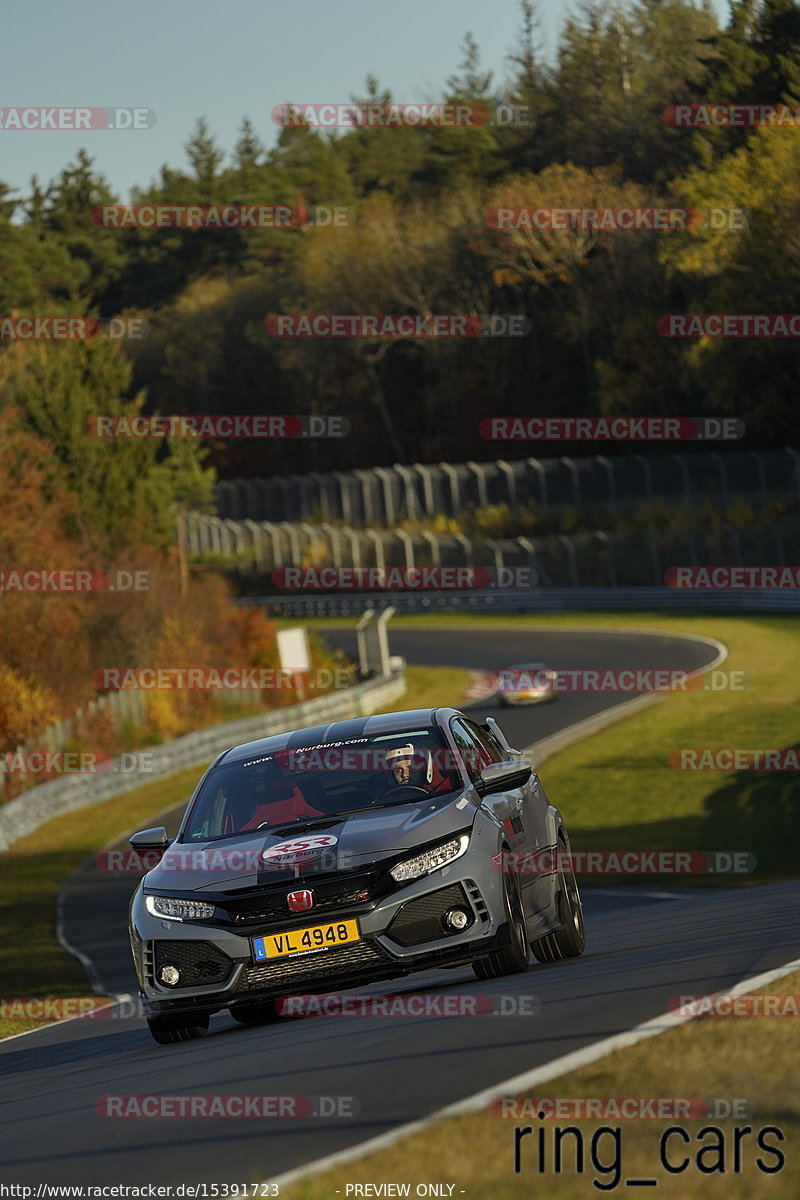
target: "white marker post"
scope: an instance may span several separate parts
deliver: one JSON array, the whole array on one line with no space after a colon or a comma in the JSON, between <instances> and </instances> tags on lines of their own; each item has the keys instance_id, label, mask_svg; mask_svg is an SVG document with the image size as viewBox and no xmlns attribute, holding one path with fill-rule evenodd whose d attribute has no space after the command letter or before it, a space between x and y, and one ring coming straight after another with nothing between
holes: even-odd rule
<instances>
[{"instance_id":1,"label":"white marker post","mask_svg":"<svg viewBox=\"0 0 800 1200\"><path fill-rule=\"evenodd\" d=\"M306 627L297 627L277 632L277 642L282 670L291 672L294 689L300 702L305 701L305 692L304 681L310 671L310 659Z\"/></svg>"}]
</instances>

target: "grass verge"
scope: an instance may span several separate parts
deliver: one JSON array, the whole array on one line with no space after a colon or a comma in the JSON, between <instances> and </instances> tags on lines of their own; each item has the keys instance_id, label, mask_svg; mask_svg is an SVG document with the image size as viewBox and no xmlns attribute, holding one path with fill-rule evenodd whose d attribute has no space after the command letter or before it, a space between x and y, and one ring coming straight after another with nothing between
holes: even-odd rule
<instances>
[{"instance_id":1,"label":"grass verge","mask_svg":"<svg viewBox=\"0 0 800 1200\"><path fill-rule=\"evenodd\" d=\"M546 1196L555 1200L584 1200L603 1191L625 1192L625 1180L656 1179L659 1200L739 1200L800 1195L800 1107L796 1083L796 1022L789 1018L702 1017L543 1084L535 1096L516 1099L653 1098L746 1101L752 1114L746 1118L599 1120L536 1118L533 1103L520 1110L525 1116L500 1118L494 1106L480 1113L441 1120L383 1150L281 1189L284 1200L325 1200L356 1194L347 1185L409 1182L412 1197L419 1182L453 1183L452 1195L517 1200ZM554 1173L554 1126L578 1128L584 1143L583 1173L578 1173L575 1152L578 1136L563 1136L561 1173ZM782 1150L786 1160L781 1172L765 1174L756 1161L775 1168L779 1160L757 1146L758 1132L768 1126L777 1126L786 1140L765 1134L765 1143ZM673 1166L688 1158L686 1170L671 1175L660 1162L659 1142L672 1124L685 1128L688 1142L676 1135L667 1140L665 1154ZM760 993L795 995L800 989L800 972L766 986ZM515 1173L515 1127L534 1127L534 1132L520 1141L520 1173ZM735 1169L735 1128L753 1129L741 1138L739 1171ZM620 1129L618 1150L612 1134L596 1135L593 1158L592 1135L601 1128ZM545 1170L539 1171L539 1127L544 1131ZM698 1136L711 1125L722 1132Z\"/></svg>"},{"instance_id":2,"label":"grass verge","mask_svg":"<svg viewBox=\"0 0 800 1200\"><path fill-rule=\"evenodd\" d=\"M206 763L201 763L168 778L162 779L97 805L59 816L0 854L0 975L3 997L79 997L87 995L86 980L81 966L56 941L54 918L56 897L63 881L97 850L137 827L146 827L154 815L178 804L191 794ZM463 696L471 682L468 672L459 669L410 667L407 672L408 690L401 703L409 708L458 702L452 698ZM0 1038L41 1026L42 1022L0 1018Z\"/></svg>"}]
</instances>

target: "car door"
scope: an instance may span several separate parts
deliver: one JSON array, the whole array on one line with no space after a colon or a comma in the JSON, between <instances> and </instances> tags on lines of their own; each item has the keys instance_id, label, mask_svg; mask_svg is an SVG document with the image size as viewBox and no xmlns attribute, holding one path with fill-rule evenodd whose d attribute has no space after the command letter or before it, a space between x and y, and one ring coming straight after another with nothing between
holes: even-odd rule
<instances>
[{"instance_id":1,"label":"car door","mask_svg":"<svg viewBox=\"0 0 800 1200\"><path fill-rule=\"evenodd\" d=\"M504 839L508 844L513 856L523 857L526 849L526 838L522 813L523 803L523 788L487 794L481 798L481 806L492 814L497 822L503 827ZM482 739L474 723L463 717L451 719L451 733L462 756L470 778L474 783L478 780L481 770L492 762L503 761L505 757L499 746L494 747ZM531 906L531 876L520 873L523 901L526 913L534 911Z\"/></svg>"},{"instance_id":2,"label":"car door","mask_svg":"<svg viewBox=\"0 0 800 1200\"><path fill-rule=\"evenodd\" d=\"M549 850L547 815L549 802L535 769L526 785L504 794L511 800L513 811L510 818L503 817L506 828L514 833L512 848L519 856L519 875L526 901L526 909L532 914L545 914L549 909L553 899L554 877L551 870L551 855L542 852ZM482 747L484 761L504 761L508 756L491 732L464 718L465 731Z\"/></svg>"}]
</instances>

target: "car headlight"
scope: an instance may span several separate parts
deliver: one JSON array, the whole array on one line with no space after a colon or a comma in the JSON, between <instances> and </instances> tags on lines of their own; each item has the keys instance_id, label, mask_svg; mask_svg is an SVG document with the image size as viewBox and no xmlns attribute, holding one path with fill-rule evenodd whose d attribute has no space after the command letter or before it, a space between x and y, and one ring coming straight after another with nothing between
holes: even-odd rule
<instances>
[{"instance_id":1,"label":"car headlight","mask_svg":"<svg viewBox=\"0 0 800 1200\"><path fill-rule=\"evenodd\" d=\"M455 860L465 853L469 842L469 834L463 834L395 866L389 871L394 881L401 882L411 880L421 877Z\"/></svg>"},{"instance_id":2,"label":"car headlight","mask_svg":"<svg viewBox=\"0 0 800 1200\"><path fill-rule=\"evenodd\" d=\"M167 918L176 921L209 918L213 917L215 910L215 906L204 902L151 895L147 895L145 900L147 911L154 916Z\"/></svg>"}]
</instances>

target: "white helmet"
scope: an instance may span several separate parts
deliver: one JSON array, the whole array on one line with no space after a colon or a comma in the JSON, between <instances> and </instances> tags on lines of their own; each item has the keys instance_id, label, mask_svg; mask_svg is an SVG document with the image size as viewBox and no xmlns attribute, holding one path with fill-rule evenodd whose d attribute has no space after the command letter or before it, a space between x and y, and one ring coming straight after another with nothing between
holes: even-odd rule
<instances>
[{"instance_id":1,"label":"white helmet","mask_svg":"<svg viewBox=\"0 0 800 1200\"><path fill-rule=\"evenodd\" d=\"M433 779L433 761L430 751L421 749L417 751L411 742L404 745L395 747L386 751L386 771L392 783L399 783L394 774L396 768L408 765L408 778L402 782L415 786L430 785Z\"/></svg>"}]
</instances>

